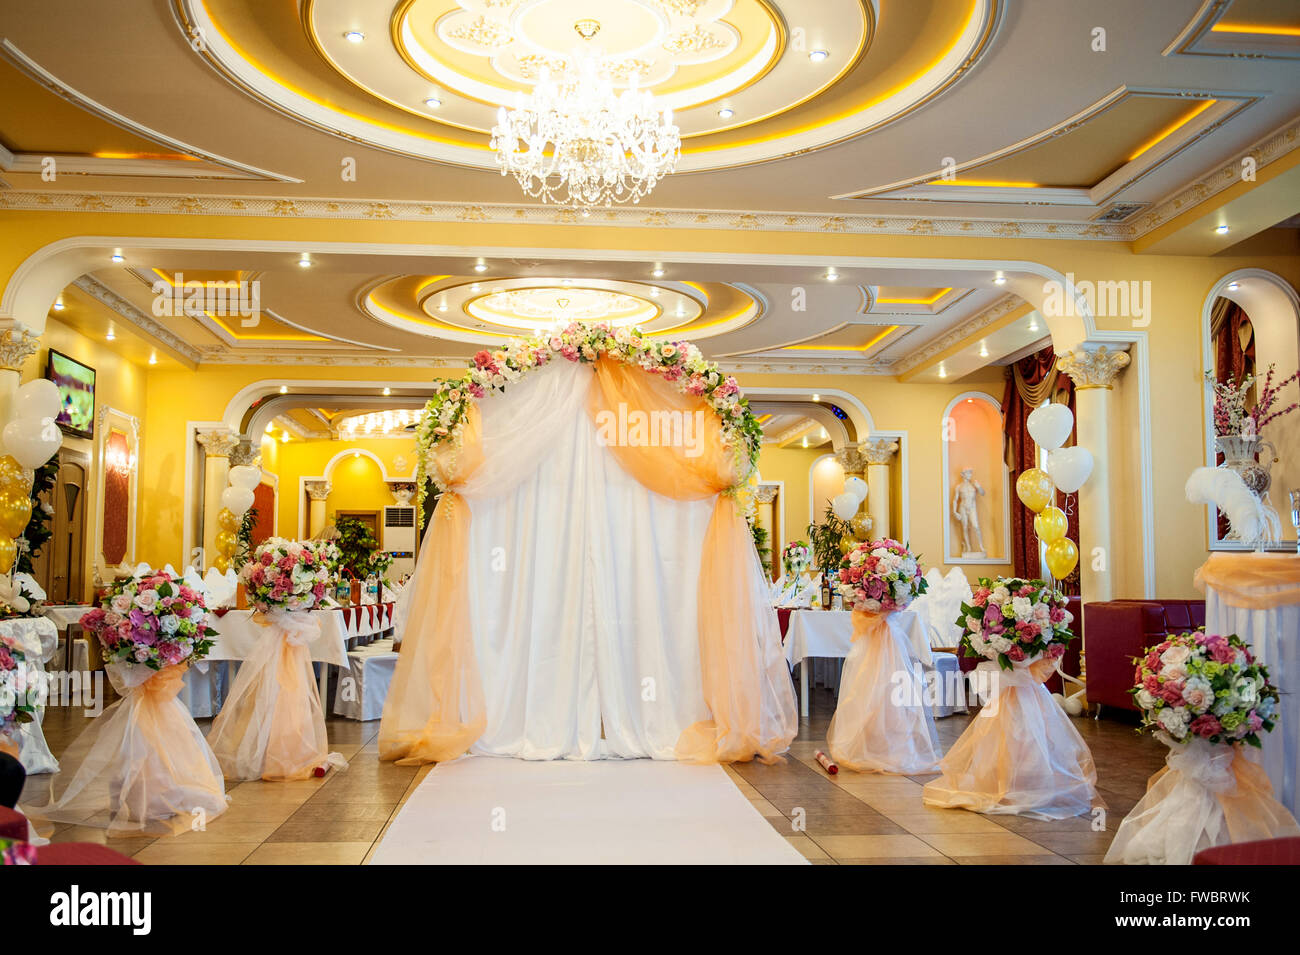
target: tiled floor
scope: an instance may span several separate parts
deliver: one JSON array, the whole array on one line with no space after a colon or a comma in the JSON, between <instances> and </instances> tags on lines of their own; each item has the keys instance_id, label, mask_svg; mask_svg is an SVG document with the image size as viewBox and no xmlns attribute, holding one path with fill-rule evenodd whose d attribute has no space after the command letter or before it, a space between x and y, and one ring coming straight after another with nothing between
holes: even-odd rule
<instances>
[{"instance_id":1,"label":"tiled floor","mask_svg":"<svg viewBox=\"0 0 1300 955\"><path fill-rule=\"evenodd\" d=\"M816 763L812 754L822 746L834 703L828 690L814 690L810 719L804 720L789 759L777 765L739 764L727 769L733 780L769 822L811 861L822 864L1099 864L1121 819L1144 792L1147 778L1162 765L1163 748L1153 740L1136 736L1133 725L1120 719L1075 719L1097 760L1100 790L1109 808L1105 831L1093 831L1090 817L1044 822L1013 816L986 816L958 810L929 810L921 803L921 787L930 777L899 777L847 772L831 778ZM322 779L288 783L243 782L230 787L231 808L203 831L162 838L107 839L102 830L73 826L57 827L53 841L100 841L147 864L359 864L369 856L395 813L428 770L379 762L375 740L379 724L333 719L327 724L332 748L349 760L348 770ZM79 711L49 710L45 729L56 756L67 747L86 724ZM958 716L937 721L940 738L945 748L960 735L970 717Z\"/></svg>"}]
</instances>

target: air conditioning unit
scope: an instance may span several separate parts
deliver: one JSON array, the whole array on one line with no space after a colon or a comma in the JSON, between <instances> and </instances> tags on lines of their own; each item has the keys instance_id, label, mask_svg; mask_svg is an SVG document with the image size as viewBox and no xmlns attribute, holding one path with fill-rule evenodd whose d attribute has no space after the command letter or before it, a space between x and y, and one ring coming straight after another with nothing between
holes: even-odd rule
<instances>
[{"instance_id":1,"label":"air conditioning unit","mask_svg":"<svg viewBox=\"0 0 1300 955\"><path fill-rule=\"evenodd\" d=\"M418 534L416 523L416 507L408 505L385 506L383 517L383 538L385 550L393 555L393 561L389 574L395 580L414 571Z\"/></svg>"}]
</instances>

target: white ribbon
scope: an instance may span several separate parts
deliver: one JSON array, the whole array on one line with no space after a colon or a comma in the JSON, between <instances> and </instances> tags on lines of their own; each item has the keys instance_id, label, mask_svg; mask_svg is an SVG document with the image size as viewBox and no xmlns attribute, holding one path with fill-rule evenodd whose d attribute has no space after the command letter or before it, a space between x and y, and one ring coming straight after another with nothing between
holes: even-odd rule
<instances>
[{"instance_id":1,"label":"white ribbon","mask_svg":"<svg viewBox=\"0 0 1300 955\"><path fill-rule=\"evenodd\" d=\"M305 611L289 611L278 609L266 612L266 616L269 626L280 634L290 646L305 646L313 642L321 636L320 622L310 613Z\"/></svg>"}]
</instances>

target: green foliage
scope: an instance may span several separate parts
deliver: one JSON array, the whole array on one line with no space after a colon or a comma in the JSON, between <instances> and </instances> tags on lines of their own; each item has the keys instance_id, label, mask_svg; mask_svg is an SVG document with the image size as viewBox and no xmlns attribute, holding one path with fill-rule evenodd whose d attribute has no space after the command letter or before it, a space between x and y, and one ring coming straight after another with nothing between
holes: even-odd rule
<instances>
[{"instance_id":1,"label":"green foliage","mask_svg":"<svg viewBox=\"0 0 1300 955\"><path fill-rule=\"evenodd\" d=\"M334 542L339 549L341 558L339 571L342 575L356 579L363 579L373 572L381 576L392 559L387 553L377 553L380 545L366 524L357 518L344 516L336 518L335 526L340 535Z\"/></svg>"},{"instance_id":2,"label":"green foliage","mask_svg":"<svg viewBox=\"0 0 1300 955\"><path fill-rule=\"evenodd\" d=\"M852 532L848 522L843 520L834 514L832 506L828 501L822 522L809 524L807 530L808 536L818 567L824 571L838 568L841 561L840 541L843 536Z\"/></svg>"},{"instance_id":3,"label":"green foliage","mask_svg":"<svg viewBox=\"0 0 1300 955\"><path fill-rule=\"evenodd\" d=\"M770 531L756 521L749 526L755 547L765 568L769 565L771 556Z\"/></svg>"},{"instance_id":4,"label":"green foliage","mask_svg":"<svg viewBox=\"0 0 1300 955\"><path fill-rule=\"evenodd\" d=\"M256 507L250 507L243 516L237 534L238 544L232 564L235 568L241 568L250 560L253 548L252 534L258 517L258 511Z\"/></svg>"},{"instance_id":5,"label":"green foliage","mask_svg":"<svg viewBox=\"0 0 1300 955\"><path fill-rule=\"evenodd\" d=\"M33 561L53 535L51 525L51 515L42 507L41 495L51 493L55 485L59 468L59 463L56 456L36 470L31 495L33 507L31 517L22 535L26 546L20 546L16 564L16 571L29 574L33 572Z\"/></svg>"}]
</instances>

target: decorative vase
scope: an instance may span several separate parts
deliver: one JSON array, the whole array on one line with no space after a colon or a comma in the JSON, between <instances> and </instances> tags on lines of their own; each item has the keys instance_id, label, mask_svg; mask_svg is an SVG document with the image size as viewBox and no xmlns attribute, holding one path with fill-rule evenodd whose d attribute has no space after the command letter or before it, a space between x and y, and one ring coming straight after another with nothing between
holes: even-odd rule
<instances>
[{"instance_id":1,"label":"decorative vase","mask_svg":"<svg viewBox=\"0 0 1300 955\"><path fill-rule=\"evenodd\" d=\"M1250 438L1242 436L1216 436L1216 450L1224 455L1224 462L1220 466L1236 471L1249 489L1262 500L1271 486L1271 464L1277 460L1277 450L1271 442L1256 437ZM1270 455L1262 461L1257 457L1266 446Z\"/></svg>"}]
</instances>

